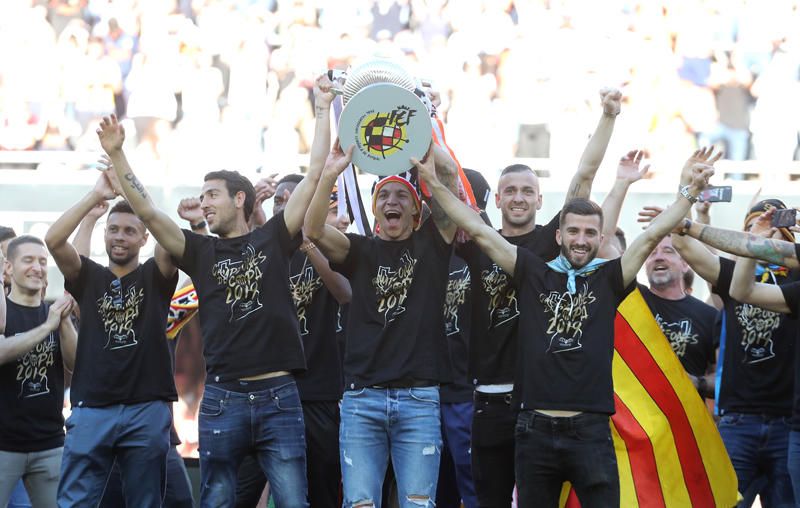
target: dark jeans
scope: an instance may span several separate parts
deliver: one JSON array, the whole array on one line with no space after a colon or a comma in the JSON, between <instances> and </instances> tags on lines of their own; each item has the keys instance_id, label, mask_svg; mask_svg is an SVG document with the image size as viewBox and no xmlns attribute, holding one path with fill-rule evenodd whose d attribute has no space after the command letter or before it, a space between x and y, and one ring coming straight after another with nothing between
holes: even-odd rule
<instances>
[{"instance_id":1,"label":"dark jeans","mask_svg":"<svg viewBox=\"0 0 800 508\"><path fill-rule=\"evenodd\" d=\"M464 403L441 403L442 431L444 445L449 450L455 472L455 478L459 494L465 508L474 508L478 506L472 475L470 445L471 438L470 434L473 411L473 402Z\"/></svg>"},{"instance_id":2,"label":"dark jeans","mask_svg":"<svg viewBox=\"0 0 800 508\"><path fill-rule=\"evenodd\" d=\"M169 448L169 430L172 418L167 401L154 401L137 404L126 404L101 407L73 407L72 412L66 423L67 430L61 466L61 476L58 491L58 507L98 506L114 462L118 462L122 476L123 492L128 506L161 508L166 482L166 458Z\"/></svg>"},{"instance_id":3,"label":"dark jeans","mask_svg":"<svg viewBox=\"0 0 800 508\"><path fill-rule=\"evenodd\" d=\"M189 477L183 460L175 447L171 447L167 455L166 491L163 504L163 508L192 508L194 505ZM122 491L122 479L118 464L115 463L113 467L106 486L101 503L99 508L125 508L126 504Z\"/></svg>"},{"instance_id":4,"label":"dark jeans","mask_svg":"<svg viewBox=\"0 0 800 508\"><path fill-rule=\"evenodd\" d=\"M307 473L309 499L310 507L333 508L339 506L339 491L341 476L339 453L339 407L337 401L307 401L302 403L305 426ZM254 457L246 457L239 469L236 493L236 508L246 508L255 506L260 498L266 484L266 479Z\"/></svg>"},{"instance_id":5,"label":"dark jeans","mask_svg":"<svg viewBox=\"0 0 800 508\"><path fill-rule=\"evenodd\" d=\"M718 425L719 431L737 475L739 492L747 494L752 483L760 477L766 478L766 485L760 488L758 493L761 497L763 505L770 508L794 506L794 498L788 468L789 450L789 417L754 414L734 413L725 413L721 418Z\"/></svg>"},{"instance_id":6,"label":"dark jeans","mask_svg":"<svg viewBox=\"0 0 800 508\"><path fill-rule=\"evenodd\" d=\"M271 493L278 507L308 507L305 468L305 445L303 416L296 387L293 380L268 388L263 386L272 380L240 382L245 390L249 387L254 391L233 391L207 384L201 405L199 423L201 482L201 507L233 506L236 495L237 474L243 458L254 453L262 470L270 480Z\"/></svg>"},{"instance_id":7,"label":"dark jeans","mask_svg":"<svg viewBox=\"0 0 800 508\"><path fill-rule=\"evenodd\" d=\"M516 474L520 508L541 507L558 507L563 482L570 481L583 508L606 507L620 507L620 488L616 457L611 436L609 418L606 414L584 413L571 417L549 417L530 410L520 411L515 431L516 443Z\"/></svg>"},{"instance_id":8,"label":"dark jeans","mask_svg":"<svg viewBox=\"0 0 800 508\"><path fill-rule=\"evenodd\" d=\"M479 507L511 507L515 478L515 436L516 414L511 405L511 394L489 394L474 392L474 410L472 424L472 476Z\"/></svg>"},{"instance_id":9,"label":"dark jeans","mask_svg":"<svg viewBox=\"0 0 800 508\"><path fill-rule=\"evenodd\" d=\"M788 470L791 480L795 500L800 500L800 431L791 430L790 432L788 454Z\"/></svg>"}]
</instances>

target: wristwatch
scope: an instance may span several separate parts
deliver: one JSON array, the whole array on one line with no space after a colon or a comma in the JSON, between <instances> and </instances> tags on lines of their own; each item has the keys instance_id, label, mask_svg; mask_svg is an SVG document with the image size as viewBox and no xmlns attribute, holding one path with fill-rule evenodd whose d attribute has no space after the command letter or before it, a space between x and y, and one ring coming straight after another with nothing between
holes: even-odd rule
<instances>
[{"instance_id":1,"label":"wristwatch","mask_svg":"<svg viewBox=\"0 0 800 508\"><path fill-rule=\"evenodd\" d=\"M687 199L690 203L695 204L698 200L698 196L692 196L689 191L690 186L688 185L687 185L680 188L680 194Z\"/></svg>"},{"instance_id":2,"label":"wristwatch","mask_svg":"<svg viewBox=\"0 0 800 508\"><path fill-rule=\"evenodd\" d=\"M190 224L190 227L192 231L202 230L203 229L207 227L207 224L205 220L202 221L196 224Z\"/></svg>"},{"instance_id":3,"label":"wristwatch","mask_svg":"<svg viewBox=\"0 0 800 508\"><path fill-rule=\"evenodd\" d=\"M691 227L692 223L692 220L688 218L684 218L683 223L681 229L678 233L679 236L683 236L687 235L688 232Z\"/></svg>"}]
</instances>

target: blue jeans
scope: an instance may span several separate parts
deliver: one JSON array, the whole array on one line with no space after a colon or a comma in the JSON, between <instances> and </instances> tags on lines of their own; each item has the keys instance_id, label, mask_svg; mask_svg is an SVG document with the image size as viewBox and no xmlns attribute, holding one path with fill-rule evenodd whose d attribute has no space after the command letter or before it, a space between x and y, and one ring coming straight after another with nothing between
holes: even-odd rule
<instances>
[{"instance_id":1,"label":"blue jeans","mask_svg":"<svg viewBox=\"0 0 800 508\"><path fill-rule=\"evenodd\" d=\"M516 446L515 450L516 478L520 507L557 507L563 482L570 481L583 508L620 507L620 487L616 457L611 436L609 417L604 414L584 413L571 417L552 417L526 410L519 413L515 432Z\"/></svg>"},{"instance_id":2,"label":"blue jeans","mask_svg":"<svg viewBox=\"0 0 800 508\"><path fill-rule=\"evenodd\" d=\"M127 506L146 507L160 507L164 497L166 478L166 459L169 448L169 430L172 418L167 401L153 401L136 404L127 404L102 407L74 407L66 423L67 430L61 466L61 475L58 491L58 507L95 506L99 504L114 461L119 464Z\"/></svg>"},{"instance_id":3,"label":"blue jeans","mask_svg":"<svg viewBox=\"0 0 800 508\"><path fill-rule=\"evenodd\" d=\"M344 508L367 504L380 508L383 482L390 456L397 481L399 506L406 507L434 506L442 442L440 423L439 387L420 387L416 388L365 388L344 392L341 409L340 454L344 495Z\"/></svg>"},{"instance_id":4,"label":"blue jeans","mask_svg":"<svg viewBox=\"0 0 800 508\"><path fill-rule=\"evenodd\" d=\"M789 438L788 461L788 469L791 480L795 500L800 500L800 431L791 430ZM800 504L796 501L796 506Z\"/></svg>"},{"instance_id":5,"label":"blue jeans","mask_svg":"<svg viewBox=\"0 0 800 508\"><path fill-rule=\"evenodd\" d=\"M24 485L22 480L20 478L17 483L13 491L9 500L7 508L32 508L31 502Z\"/></svg>"},{"instance_id":6,"label":"blue jeans","mask_svg":"<svg viewBox=\"0 0 800 508\"><path fill-rule=\"evenodd\" d=\"M255 455L263 472L269 481L271 493L277 506L290 508L299 507L308 507L307 496L305 442L303 414L295 382L291 381L280 386L252 392L231 391L212 385L206 385L199 416L199 450L201 474L200 503L202 507L234 506L238 471L241 462L246 455ZM241 382L246 388L247 382Z\"/></svg>"},{"instance_id":7,"label":"blue jeans","mask_svg":"<svg viewBox=\"0 0 800 508\"><path fill-rule=\"evenodd\" d=\"M737 475L739 490L744 496L746 501L751 500L756 493L760 494L764 505L773 508L794 506L794 499L791 482L788 471L789 425L789 417L736 413L725 413L721 418L718 426L720 434ZM760 488L758 492L750 492L752 483L760 477L766 478L766 485Z\"/></svg>"}]
</instances>

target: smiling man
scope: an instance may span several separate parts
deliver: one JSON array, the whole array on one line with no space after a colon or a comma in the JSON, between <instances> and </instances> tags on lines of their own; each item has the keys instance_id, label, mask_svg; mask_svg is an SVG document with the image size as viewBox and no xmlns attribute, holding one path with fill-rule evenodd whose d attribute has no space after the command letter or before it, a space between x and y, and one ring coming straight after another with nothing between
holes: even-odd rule
<instances>
[{"instance_id":1,"label":"smiling man","mask_svg":"<svg viewBox=\"0 0 800 508\"><path fill-rule=\"evenodd\" d=\"M378 234L371 238L342 232L326 222L331 191L339 174L350 163L350 155L342 152L337 141L329 155L305 221L306 233L331 262L332 267L350 279L353 294L348 317L344 366L345 388L341 407L340 446L344 506L379 506L388 459L392 460L401 505L431 506L435 500L442 441L440 422L439 385L451 380L443 313L455 227L434 201L430 205L432 216L421 222L422 203L415 187L401 176L389 176L380 180L374 188L372 207L378 226ZM442 149L437 149L427 155L448 185L455 186L455 163Z\"/></svg>"},{"instance_id":2,"label":"smiling man","mask_svg":"<svg viewBox=\"0 0 800 508\"><path fill-rule=\"evenodd\" d=\"M119 464L124 487L123 492L128 506L160 507L163 499L166 477L166 458L169 447L169 430L172 419L169 404L177 398L164 328L171 298L177 282L177 269L165 251L157 245L154 257L140 264L139 254L148 237L145 226L125 201L117 202L109 212L104 238L109 266L104 267L79 254L67 240L86 215L99 201L114 198L116 193L107 174L101 174L93 190L60 217L47 232L45 241L65 279L65 287L79 304L81 320L71 392L72 413L66 423L67 433L64 448L58 496L59 506L98 506L114 461Z\"/></svg>"}]
</instances>

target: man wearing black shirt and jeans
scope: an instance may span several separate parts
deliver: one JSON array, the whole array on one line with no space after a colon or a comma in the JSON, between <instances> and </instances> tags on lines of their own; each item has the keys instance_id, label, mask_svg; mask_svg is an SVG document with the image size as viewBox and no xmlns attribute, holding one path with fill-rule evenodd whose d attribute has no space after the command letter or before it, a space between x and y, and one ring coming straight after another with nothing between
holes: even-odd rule
<instances>
[{"instance_id":1,"label":"man wearing black shirt and jeans","mask_svg":"<svg viewBox=\"0 0 800 508\"><path fill-rule=\"evenodd\" d=\"M736 297L732 288L734 273L734 261L713 254L694 237L713 247L739 255L762 257L768 252L775 253L769 244L760 247L754 236L747 233L718 229L686 219L681 228L682 235L673 235L673 244L695 272L712 285L714 291L723 301L723 320L719 357L721 368L717 408L720 415L719 430L737 475L739 490L750 501L759 493L772 506L792 506L794 497L787 464L790 435L790 418L793 413L793 394L796 386L795 375L797 321L768 308L763 308L751 302L743 302ZM780 259L782 265L762 263L754 267L751 276L753 280L778 286L800 279L800 271L787 269L784 260ZM746 216L744 229L748 230L765 210L786 207L780 200L768 199L757 202ZM779 237L793 238L790 231L773 231L774 237L769 242L777 243ZM758 492L752 492L762 476L768 481ZM797 415L800 405L794 401L794 410Z\"/></svg>"},{"instance_id":2,"label":"man wearing black shirt and jeans","mask_svg":"<svg viewBox=\"0 0 800 508\"><path fill-rule=\"evenodd\" d=\"M687 373L702 397L713 399L715 382L714 377L715 354L714 325L718 310L686 293L684 285L684 274L689 270L688 265L680 256L672 245L672 237L665 237L648 256L645 267L650 287L640 286L639 288L655 319Z\"/></svg>"},{"instance_id":3,"label":"man wearing black shirt and jeans","mask_svg":"<svg viewBox=\"0 0 800 508\"><path fill-rule=\"evenodd\" d=\"M516 478L520 506L557 507L563 482L571 481L583 507L619 506L619 480L615 455L610 433L609 416L615 412L611 371L616 307L632 289L636 275L651 250L685 215L713 172L711 165L698 164L693 168L691 185L683 187L677 200L638 237L620 258L608 261L595 258L602 239L602 209L586 199L575 199L566 204L561 213L557 239L561 248L561 256L548 263L529 251L511 244L454 196L437 179L430 164L413 161L434 196L448 215L506 272L512 275L519 290L519 348L515 395L520 410L516 427Z\"/></svg>"},{"instance_id":4,"label":"man wearing black shirt and jeans","mask_svg":"<svg viewBox=\"0 0 800 508\"><path fill-rule=\"evenodd\" d=\"M206 175L201 195L202 209L210 231L219 237L203 236L179 228L163 211L156 208L145 189L133 173L122 149L124 131L114 116L103 120L98 131L104 149L111 159L113 167L132 206L159 242L193 280L201 303L199 311L207 373L206 385L199 418L201 481L201 506L234 505L238 466L246 455L255 455L270 484L276 505L293 508L308 506L303 415L296 385L291 372L305 370L305 358L300 340L297 318L289 287L289 262L291 254L300 244L303 217L323 166L312 149L309 174L295 189L284 210L261 226L251 231L248 224L257 197L252 183L234 171L216 171ZM329 129L330 109L328 105L316 104L317 132L323 125Z\"/></svg>"},{"instance_id":5,"label":"man wearing black shirt and jeans","mask_svg":"<svg viewBox=\"0 0 800 508\"><path fill-rule=\"evenodd\" d=\"M64 368L73 369L77 334L69 318L72 305L71 298L62 297L49 307L42 300L42 290L46 283L47 267L47 252L43 242L35 237L24 235L14 239L9 243L7 264L11 290L6 302L4 292L0 292L0 305L5 302L7 306L5 316L0 316L0 441L0 506L5 507L17 482L22 478L32 503L36 507L55 506L64 440L63 422Z\"/></svg>"},{"instance_id":6,"label":"man wearing black shirt and jeans","mask_svg":"<svg viewBox=\"0 0 800 508\"><path fill-rule=\"evenodd\" d=\"M471 273L474 321L471 329L469 374L474 390L475 405L472 426L472 472L479 504L485 507L511 506L515 478L514 469L514 431L516 412L510 404L515 380L514 372L517 359L517 329L520 312L517 293L510 276L472 242L468 242L456 250L467 263ZM495 204L501 212L501 235L512 244L531 251L544 260L554 259L560 251L554 237L558 226L558 214L544 226L536 224L536 212L543 205L538 177L527 165L515 164L504 168L498 182ZM588 198L595 174L604 156L620 108L621 94L618 90L606 89L600 92L603 111L594 134L586 146L567 192L566 201L578 197Z\"/></svg>"},{"instance_id":7,"label":"man wearing black shirt and jeans","mask_svg":"<svg viewBox=\"0 0 800 508\"><path fill-rule=\"evenodd\" d=\"M108 269L81 255L67 240L83 218L98 202L115 196L111 181L105 173L100 176L94 189L61 216L48 230L45 241L65 279L65 287L78 302L81 316L76 359L71 388L72 413L68 419L58 496L59 506L98 506L114 461L119 464L126 504L132 507L160 507L163 499L166 479L166 458L169 447L169 430L172 419L170 404L177 399L170 358L164 330L171 297L177 282L177 269L164 250L157 246L154 257L140 265L139 252L149 237L144 226L124 200L113 206L109 213L105 233L105 243L109 261Z\"/></svg>"},{"instance_id":8,"label":"man wearing black shirt and jeans","mask_svg":"<svg viewBox=\"0 0 800 508\"><path fill-rule=\"evenodd\" d=\"M384 177L375 186L372 204L380 232L372 238L342 232L325 224L329 196L338 175L349 164L351 152L345 155L336 142L330 153L306 217L306 233L332 263L332 267L350 279L353 295L349 311L344 365L345 387L341 408L340 451L345 506L379 506L383 481L390 456L397 481L398 496L403 505L431 505L435 500L441 445L439 384L450 381L443 311L455 227L441 211L435 202L431 202L431 217L419 226L422 210L419 196L411 182L399 176ZM450 185L455 185L455 164L443 150L436 148L436 166ZM433 165L435 156L429 151L428 160Z\"/></svg>"}]
</instances>

